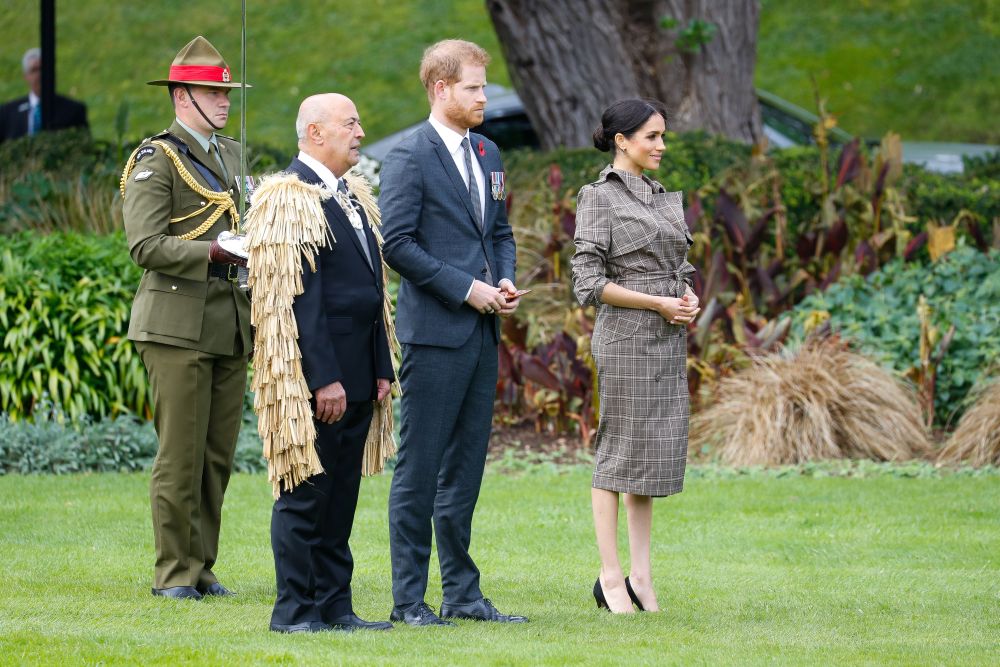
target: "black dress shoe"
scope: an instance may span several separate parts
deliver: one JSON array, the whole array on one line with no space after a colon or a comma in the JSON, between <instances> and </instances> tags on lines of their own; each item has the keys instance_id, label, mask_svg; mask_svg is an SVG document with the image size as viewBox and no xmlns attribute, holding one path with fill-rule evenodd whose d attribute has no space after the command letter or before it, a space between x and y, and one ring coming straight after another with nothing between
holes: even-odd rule
<instances>
[{"instance_id":1,"label":"black dress shoe","mask_svg":"<svg viewBox=\"0 0 1000 667\"><path fill-rule=\"evenodd\" d=\"M633 603L638 609L641 612L645 611L643 605L633 589L630 583L629 577L625 577L625 583L627 591Z\"/></svg>"},{"instance_id":2,"label":"black dress shoe","mask_svg":"<svg viewBox=\"0 0 1000 667\"><path fill-rule=\"evenodd\" d=\"M166 597L176 599L182 599L201 600L202 596L195 587L189 586L177 586L160 589L154 588L151 589L152 595Z\"/></svg>"},{"instance_id":3,"label":"black dress shoe","mask_svg":"<svg viewBox=\"0 0 1000 667\"><path fill-rule=\"evenodd\" d=\"M220 597L231 596L235 596L236 594L225 587L221 583L215 582L206 587L199 586L197 589L202 596L216 596Z\"/></svg>"},{"instance_id":4,"label":"black dress shoe","mask_svg":"<svg viewBox=\"0 0 1000 667\"><path fill-rule=\"evenodd\" d=\"M335 630L343 631L368 630L389 630L393 629L392 623L381 621L372 622L364 620L354 614L348 614L330 620L329 625Z\"/></svg>"},{"instance_id":5,"label":"black dress shoe","mask_svg":"<svg viewBox=\"0 0 1000 667\"><path fill-rule=\"evenodd\" d=\"M480 621L487 621L505 623L525 623L529 621L527 617L515 615L506 615L499 612L489 599L482 598L474 602L463 604L456 604L442 603L441 612L441 618L470 619Z\"/></svg>"},{"instance_id":6,"label":"black dress shoe","mask_svg":"<svg viewBox=\"0 0 1000 667\"><path fill-rule=\"evenodd\" d=\"M412 626L450 626L455 624L439 618L425 602L419 602L401 607L395 607L390 614L390 621L395 622L403 622Z\"/></svg>"},{"instance_id":7,"label":"black dress shoe","mask_svg":"<svg viewBox=\"0 0 1000 667\"><path fill-rule=\"evenodd\" d=\"M333 629L330 625L320 622L306 622L295 624L270 624L269 629L273 632L289 634L300 633L311 633L331 631Z\"/></svg>"},{"instance_id":8,"label":"black dress shoe","mask_svg":"<svg viewBox=\"0 0 1000 667\"><path fill-rule=\"evenodd\" d=\"M599 609L602 608L610 611L610 608L606 600L599 577L595 582L593 590L593 595Z\"/></svg>"}]
</instances>

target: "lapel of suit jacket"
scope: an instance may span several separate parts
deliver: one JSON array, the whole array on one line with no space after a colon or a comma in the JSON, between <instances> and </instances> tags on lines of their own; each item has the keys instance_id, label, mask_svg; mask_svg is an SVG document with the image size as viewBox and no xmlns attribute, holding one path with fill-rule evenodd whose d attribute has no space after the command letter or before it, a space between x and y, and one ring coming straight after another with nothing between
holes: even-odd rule
<instances>
[{"instance_id":1,"label":"lapel of suit jacket","mask_svg":"<svg viewBox=\"0 0 1000 667\"><path fill-rule=\"evenodd\" d=\"M192 158L198 161L210 171L216 178L220 184L225 184L225 188L229 187L223 175L215 158L202 148L200 142L175 121L169 129L171 133L182 138L188 148L189 154Z\"/></svg>"},{"instance_id":2,"label":"lapel of suit jacket","mask_svg":"<svg viewBox=\"0 0 1000 667\"><path fill-rule=\"evenodd\" d=\"M425 122L423 130L425 135L432 145L434 150L437 155L456 190L457 198L461 200L469 216L470 223L474 225L477 231L481 231L473 208L468 186L463 180L456 166L453 158L437 131L429 122Z\"/></svg>"},{"instance_id":3,"label":"lapel of suit jacket","mask_svg":"<svg viewBox=\"0 0 1000 667\"><path fill-rule=\"evenodd\" d=\"M350 239L354 247L370 270L374 273L375 258L379 256L376 249L371 255L372 261L370 265L365 257L363 248L355 230L340 205L333 196L323 202L323 207L327 214L327 220L334 232L334 237L340 239L346 237ZM327 186L322 180L310 167L294 157L292 165L294 170L304 177L306 181L315 184ZM363 231L368 222L362 208L358 206L363 222ZM366 241L371 234L365 231Z\"/></svg>"},{"instance_id":4,"label":"lapel of suit jacket","mask_svg":"<svg viewBox=\"0 0 1000 667\"><path fill-rule=\"evenodd\" d=\"M17 100L17 105L15 109L17 117L19 121L20 127L23 131L23 136L27 136L29 132L29 117L31 112L30 97L26 97Z\"/></svg>"}]
</instances>

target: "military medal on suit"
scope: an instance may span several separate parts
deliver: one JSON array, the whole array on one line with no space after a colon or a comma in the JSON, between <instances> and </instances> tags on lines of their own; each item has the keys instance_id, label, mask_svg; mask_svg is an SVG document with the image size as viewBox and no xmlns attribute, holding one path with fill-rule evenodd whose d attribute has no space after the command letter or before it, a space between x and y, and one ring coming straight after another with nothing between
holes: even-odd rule
<instances>
[{"instance_id":1,"label":"military medal on suit","mask_svg":"<svg viewBox=\"0 0 1000 667\"><path fill-rule=\"evenodd\" d=\"M217 557L223 497L230 474L242 413L248 355L252 349L248 295L236 285L232 264L210 263L209 248L220 233L237 229L239 216L235 203L238 192L234 176L240 171L240 144L217 133L218 158L208 153L193 134L176 120L169 129L144 141L131 155L121 178L125 229L131 257L145 269L133 302L128 335L133 340L148 371L159 446L149 487L156 556L153 594L189 598L227 593L211 571ZM200 36L184 47L173 62L169 78L151 83L238 88L220 54Z\"/></svg>"}]
</instances>

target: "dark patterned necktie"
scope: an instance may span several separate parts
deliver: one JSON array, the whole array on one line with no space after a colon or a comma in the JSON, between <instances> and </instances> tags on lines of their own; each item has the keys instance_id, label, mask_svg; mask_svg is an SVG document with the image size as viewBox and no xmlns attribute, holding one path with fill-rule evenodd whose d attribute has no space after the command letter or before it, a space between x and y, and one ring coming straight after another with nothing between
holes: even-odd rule
<instances>
[{"instance_id":1,"label":"dark patterned necktie","mask_svg":"<svg viewBox=\"0 0 1000 667\"><path fill-rule=\"evenodd\" d=\"M483 217L478 185L473 169L471 148L468 136L462 139L462 144L468 178L468 187L477 223L482 230Z\"/></svg>"},{"instance_id":2,"label":"dark patterned necktie","mask_svg":"<svg viewBox=\"0 0 1000 667\"><path fill-rule=\"evenodd\" d=\"M462 144L468 178L468 187L470 196L475 214L476 222L481 234L482 232L484 223L483 218L482 205L480 200L478 183L473 170L471 148L468 136L462 139ZM486 283L493 286L493 277L492 272L487 261L484 267L483 274Z\"/></svg>"}]
</instances>

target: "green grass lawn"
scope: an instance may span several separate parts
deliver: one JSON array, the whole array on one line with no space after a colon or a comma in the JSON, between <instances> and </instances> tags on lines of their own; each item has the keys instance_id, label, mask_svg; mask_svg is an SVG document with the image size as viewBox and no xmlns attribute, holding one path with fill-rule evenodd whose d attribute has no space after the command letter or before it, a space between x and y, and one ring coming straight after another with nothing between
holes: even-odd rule
<instances>
[{"instance_id":1,"label":"green grass lawn","mask_svg":"<svg viewBox=\"0 0 1000 667\"><path fill-rule=\"evenodd\" d=\"M917 479L886 475L863 479L758 476L731 479L690 475L686 492L656 505L654 566L663 613L616 618L596 609L589 592L598 568L589 513L589 473L583 466L557 472L541 467L520 476L487 474L477 515L473 545L485 591L501 609L530 615L530 625L508 627L464 622L454 629L413 629L402 626L387 634L284 636L267 632L274 583L268 531L271 500L264 476L236 475L227 499L218 576L240 596L198 603L178 603L149 596L152 550L145 475L11 476L0 478L0 552L5 570L0 598L0 662L18 664L553 664L996 664L1000 657L1000 476ZM365 480L354 537L356 610L366 618L386 618L391 607L386 508L389 477ZM435 563L428 602L441 603Z\"/></svg>"},{"instance_id":2,"label":"green grass lawn","mask_svg":"<svg viewBox=\"0 0 1000 667\"><path fill-rule=\"evenodd\" d=\"M762 0L756 84L813 110L812 74L844 127L855 133L878 137L891 128L907 139L999 142L1000 76L994 64L1000 51L1000 17L996 0L937 1L933 0L855 0L833 3L822 0ZM248 92L248 140L286 149L294 145L293 121L300 100L310 93L337 90L355 99L371 141L417 121L427 114L426 101L416 73L423 48L440 38L461 37L481 43L495 58L488 72L491 82L510 84L484 0L375 0L339 3L305 0L293 2L248 2L248 80L256 87ZM178 49L199 32L216 44L239 75L240 1L210 3L193 1L111 3L100 0L58 2L58 89L87 101L96 137L115 138L115 116L122 100L130 104L130 125L125 137L135 140L165 127L171 120L165 90L144 85L146 81L163 76ZM5 0L0 13L0 101L25 94L19 63L24 50L38 44L39 0ZM239 124L233 119L227 130L238 135Z\"/></svg>"}]
</instances>

